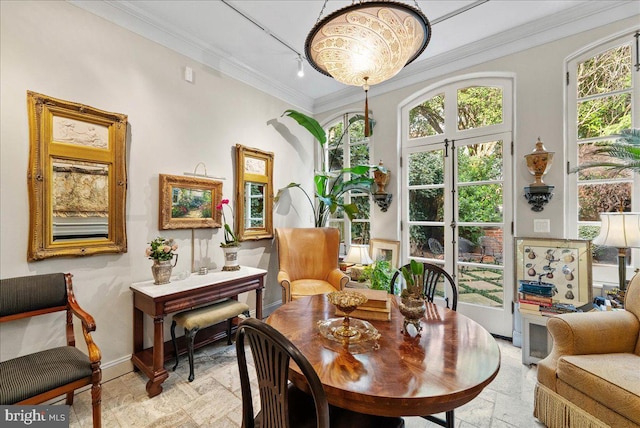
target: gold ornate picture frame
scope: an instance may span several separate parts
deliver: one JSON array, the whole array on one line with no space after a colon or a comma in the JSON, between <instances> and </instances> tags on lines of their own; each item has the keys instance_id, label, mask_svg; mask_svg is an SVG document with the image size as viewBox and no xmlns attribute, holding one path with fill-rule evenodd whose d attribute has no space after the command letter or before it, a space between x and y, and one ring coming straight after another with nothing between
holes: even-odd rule
<instances>
[{"instance_id":1,"label":"gold ornate picture frame","mask_svg":"<svg viewBox=\"0 0 640 428\"><path fill-rule=\"evenodd\" d=\"M236 182L237 188L236 201L237 205L236 212L236 225L239 241L267 239L273 238L273 163L274 157L273 153L243 146L238 144L236 148L236 166L237 178Z\"/></svg>"},{"instance_id":2,"label":"gold ornate picture frame","mask_svg":"<svg viewBox=\"0 0 640 428\"><path fill-rule=\"evenodd\" d=\"M175 229L218 228L222 226L221 219L221 211L215 208L220 204L222 195L222 182L213 180L172 175L160 174L159 179L160 200L159 209L159 230Z\"/></svg>"},{"instance_id":3,"label":"gold ornate picture frame","mask_svg":"<svg viewBox=\"0 0 640 428\"><path fill-rule=\"evenodd\" d=\"M29 243L27 253L28 262L62 256L82 256L106 253L123 253L127 251L125 215L127 185L125 155L127 115L108 112L96 108L27 91L30 144L29 168L27 173L30 213Z\"/></svg>"}]
</instances>

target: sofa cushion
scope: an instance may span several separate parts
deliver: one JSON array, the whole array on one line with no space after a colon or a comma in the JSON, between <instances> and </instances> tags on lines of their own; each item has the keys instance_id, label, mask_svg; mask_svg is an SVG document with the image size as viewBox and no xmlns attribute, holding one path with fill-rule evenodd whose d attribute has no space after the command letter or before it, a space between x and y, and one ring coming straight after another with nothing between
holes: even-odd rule
<instances>
[{"instance_id":1,"label":"sofa cushion","mask_svg":"<svg viewBox=\"0 0 640 428\"><path fill-rule=\"evenodd\" d=\"M292 298L296 298L313 295L320 294L324 294L337 291L331 284L326 281L322 280L308 279L300 279L302 280L293 281L291 284L291 292Z\"/></svg>"},{"instance_id":2,"label":"sofa cushion","mask_svg":"<svg viewBox=\"0 0 640 428\"><path fill-rule=\"evenodd\" d=\"M630 353L618 353L616 354L597 354L562 356L558 362L557 375L560 380L593 399L640 425L640 357Z\"/></svg>"}]
</instances>

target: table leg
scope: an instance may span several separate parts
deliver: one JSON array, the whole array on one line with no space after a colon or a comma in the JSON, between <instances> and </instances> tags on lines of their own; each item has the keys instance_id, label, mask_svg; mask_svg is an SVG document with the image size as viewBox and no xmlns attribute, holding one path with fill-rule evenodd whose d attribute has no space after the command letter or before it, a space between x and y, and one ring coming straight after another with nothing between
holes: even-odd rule
<instances>
[{"instance_id":1,"label":"table leg","mask_svg":"<svg viewBox=\"0 0 640 428\"><path fill-rule=\"evenodd\" d=\"M137 354L143 350L143 340L144 328L143 317L144 313L139 309L134 306L133 309L133 355ZM139 371L139 368L134 363L134 371Z\"/></svg>"},{"instance_id":2,"label":"table leg","mask_svg":"<svg viewBox=\"0 0 640 428\"><path fill-rule=\"evenodd\" d=\"M257 288L256 291L256 317L259 321L263 319L262 309L262 288Z\"/></svg>"},{"instance_id":3,"label":"table leg","mask_svg":"<svg viewBox=\"0 0 640 428\"><path fill-rule=\"evenodd\" d=\"M167 371L164 367L164 331L163 327L164 323L164 315L154 317L154 334L153 357L153 364L152 375L146 385L146 389L149 397L155 396L161 393L163 389L161 385L169 376Z\"/></svg>"}]
</instances>

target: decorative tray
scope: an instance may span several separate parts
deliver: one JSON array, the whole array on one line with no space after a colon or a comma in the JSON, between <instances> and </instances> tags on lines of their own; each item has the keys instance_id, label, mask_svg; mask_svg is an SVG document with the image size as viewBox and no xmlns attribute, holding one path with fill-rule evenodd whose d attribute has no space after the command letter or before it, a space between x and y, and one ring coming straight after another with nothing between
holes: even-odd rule
<instances>
[{"instance_id":1,"label":"decorative tray","mask_svg":"<svg viewBox=\"0 0 640 428\"><path fill-rule=\"evenodd\" d=\"M320 334L323 338L322 345L329 349L339 352L345 350L353 354L358 353L365 353L379 348L378 341L380 337L380 333L372 324L367 321L354 318L350 318L350 328L355 331L354 335L347 337L337 334L343 326L344 317L321 320L317 323Z\"/></svg>"}]
</instances>

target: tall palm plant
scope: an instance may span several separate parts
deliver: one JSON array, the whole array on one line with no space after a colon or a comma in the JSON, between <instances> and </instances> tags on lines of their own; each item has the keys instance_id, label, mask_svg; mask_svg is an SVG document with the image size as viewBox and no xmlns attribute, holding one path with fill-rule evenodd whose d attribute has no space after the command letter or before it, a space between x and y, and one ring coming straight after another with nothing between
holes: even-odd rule
<instances>
[{"instance_id":1,"label":"tall palm plant","mask_svg":"<svg viewBox=\"0 0 640 428\"><path fill-rule=\"evenodd\" d=\"M616 140L612 143L603 144L592 153L596 155L605 155L616 160L587 162L571 170L571 172L577 172L591 168L607 168L612 174L616 175L628 170L640 174L640 129L627 129L621 131Z\"/></svg>"},{"instance_id":2,"label":"tall palm plant","mask_svg":"<svg viewBox=\"0 0 640 428\"><path fill-rule=\"evenodd\" d=\"M350 191L356 191L367 194L371 193L371 187L374 181L370 176L371 171L379 170L386 173L386 168L375 165L360 165L339 169L333 169L336 157L335 153L343 138L348 132L350 127L355 123L365 118L361 115L355 115L349 119L349 123L344 131L334 143L328 143L326 133L317 120L297 111L289 109L284 112L283 116L289 116L310 132L312 136L316 139L323 149L329 144L331 144L327 164L323 155L321 169L316 171L314 177L314 194L317 201L315 205L309 195L299 183L291 183L279 190L274 200L277 202L282 193L286 189L295 187L302 190L314 211L314 221L316 227L322 227L326 225L330 215L341 208L351 221L360 211L354 203L347 204L343 203L343 196ZM370 128L372 131L376 121L370 119Z\"/></svg>"}]
</instances>

